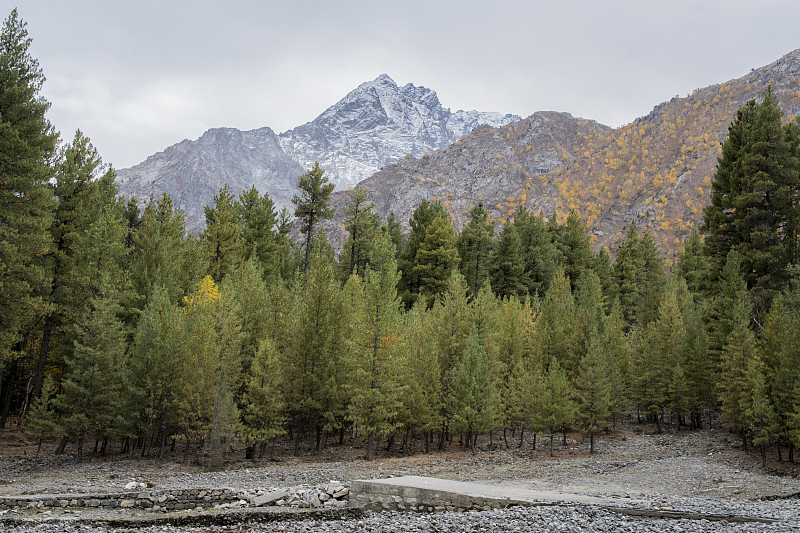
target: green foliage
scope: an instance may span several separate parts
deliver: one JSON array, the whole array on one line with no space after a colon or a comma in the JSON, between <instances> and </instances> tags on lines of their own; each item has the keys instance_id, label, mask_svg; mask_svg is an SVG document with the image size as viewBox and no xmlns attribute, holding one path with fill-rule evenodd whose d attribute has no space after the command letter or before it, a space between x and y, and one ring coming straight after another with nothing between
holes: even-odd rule
<instances>
[{"instance_id":1,"label":"green foliage","mask_svg":"<svg viewBox=\"0 0 800 533\"><path fill-rule=\"evenodd\" d=\"M317 162L313 168L298 178L298 188L301 193L293 196L292 203L296 206L294 214L300 222L300 231L304 237L305 256L304 265L304 273L309 269L314 231L320 222L333 216L333 211L328 205L335 184L330 184Z\"/></svg>"},{"instance_id":2,"label":"green foliage","mask_svg":"<svg viewBox=\"0 0 800 533\"><path fill-rule=\"evenodd\" d=\"M470 211L470 219L458 237L457 245L460 262L459 269L467 281L470 296L475 296L489 277L490 259L494 243L494 227L488 220L488 214L481 202Z\"/></svg>"},{"instance_id":3,"label":"green foliage","mask_svg":"<svg viewBox=\"0 0 800 533\"><path fill-rule=\"evenodd\" d=\"M705 249L710 265L712 291L716 273L721 271L730 250L736 249L740 256L742 273L748 290L753 294L755 315L764 316L769 308L772 298L780 291L787 279L787 265L796 259L797 218L795 213L800 163L793 138L797 129L782 124L783 113L771 88L767 88L761 103L750 101L738 111L735 121L730 126L728 139L723 143L722 154L712 185L710 203L704 210L704 220L701 230L707 233Z\"/></svg>"},{"instance_id":4,"label":"green foliage","mask_svg":"<svg viewBox=\"0 0 800 533\"><path fill-rule=\"evenodd\" d=\"M470 338L470 346L457 366L453 369L452 378L452 393L451 397L452 427L453 431L465 433L474 453L475 449L475 441L478 434L483 433L496 427L502 412L499 390L493 379L486 350L474 332Z\"/></svg>"},{"instance_id":5,"label":"green foliage","mask_svg":"<svg viewBox=\"0 0 800 533\"><path fill-rule=\"evenodd\" d=\"M19 344L30 327L45 310L45 303L36 291L46 280L46 271L43 264L52 244L48 230L53 218L53 195L48 183L55 172L50 164L55 153L58 136L45 116L50 104L39 94L45 79L37 61L28 53L31 42L25 24L14 9L4 22L0 38L0 152L0 271L0 368L4 368L8 361L19 356Z\"/></svg>"},{"instance_id":6,"label":"green foliage","mask_svg":"<svg viewBox=\"0 0 800 533\"><path fill-rule=\"evenodd\" d=\"M525 279L528 295L543 297L558 272L559 264L559 253L553 241L553 235L548 230L547 224L542 215L535 216L522 206L514 213L514 225L519 236L522 256L524 264Z\"/></svg>"},{"instance_id":7,"label":"green foliage","mask_svg":"<svg viewBox=\"0 0 800 533\"><path fill-rule=\"evenodd\" d=\"M209 264L208 274L219 284L235 264L242 261L243 253L242 226L239 220L240 207L227 185L224 185L214 197L214 206L205 206L206 229L202 233L201 241Z\"/></svg>"},{"instance_id":8,"label":"green foliage","mask_svg":"<svg viewBox=\"0 0 800 533\"><path fill-rule=\"evenodd\" d=\"M513 296L524 298L527 294L528 288L525 282L525 266L522 254L520 239L516 227L511 222L505 222L497 244L491 258L491 283L496 295L501 298Z\"/></svg>"},{"instance_id":9,"label":"green foliage","mask_svg":"<svg viewBox=\"0 0 800 533\"><path fill-rule=\"evenodd\" d=\"M431 305L435 298L446 290L451 274L458 265L459 258L454 230L449 218L445 216L438 216L432 220L416 253L413 269L413 273L419 284L419 292L427 298Z\"/></svg>"},{"instance_id":10,"label":"green foliage","mask_svg":"<svg viewBox=\"0 0 800 533\"><path fill-rule=\"evenodd\" d=\"M364 276L369 262L370 252L378 236L379 222L378 217L373 210L373 204L366 205L367 198L363 189L358 186L351 191L350 202L345 208L345 228L349 235L343 246L339 261L339 267L338 278L343 282L354 274Z\"/></svg>"}]
</instances>

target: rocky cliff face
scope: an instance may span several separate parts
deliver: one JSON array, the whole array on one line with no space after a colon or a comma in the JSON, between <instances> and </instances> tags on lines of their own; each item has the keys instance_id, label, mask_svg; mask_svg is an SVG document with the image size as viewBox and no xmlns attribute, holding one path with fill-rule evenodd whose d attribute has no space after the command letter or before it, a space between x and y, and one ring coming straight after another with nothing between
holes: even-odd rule
<instances>
[{"instance_id":1,"label":"rocky cliff face","mask_svg":"<svg viewBox=\"0 0 800 533\"><path fill-rule=\"evenodd\" d=\"M338 189L346 189L371 175L385 165L393 163L409 154L416 156L447 146L482 123L498 126L518 120L518 116L472 111L451 111L443 107L434 91L410 84L400 87L386 74L361 85L313 121L278 135L268 128L242 132L231 128L210 130L195 141L186 140L148 158L145 162L118 172L122 182L121 193L147 200L150 195L157 197L166 192L185 210L188 231L196 231L204 225L203 207L211 202L224 183L236 194L254 185L261 192L268 192L278 206L289 205L296 188L297 177L318 162Z\"/></svg>"},{"instance_id":2,"label":"rocky cliff face","mask_svg":"<svg viewBox=\"0 0 800 533\"><path fill-rule=\"evenodd\" d=\"M607 246L613 255L624 236L624 227L632 221L652 233L672 260L686 236L701 222L720 150L736 111L750 99L761 97L768 86L773 88L790 120L800 113L800 49L741 78L695 91L685 98L676 98L656 106L650 114L616 130L561 113L540 113L498 128L480 127L445 149L434 152L429 158L398 161L361 183L382 218L392 211L405 224L421 199L440 200L450 213L458 229L466 222L470 208L482 200L497 224L511 216L520 205L563 221L571 209L577 209L586 221L596 247ZM327 229L336 242L343 237L342 218L333 221ZM334 201L340 207L347 203L347 194L339 191Z\"/></svg>"}]
</instances>

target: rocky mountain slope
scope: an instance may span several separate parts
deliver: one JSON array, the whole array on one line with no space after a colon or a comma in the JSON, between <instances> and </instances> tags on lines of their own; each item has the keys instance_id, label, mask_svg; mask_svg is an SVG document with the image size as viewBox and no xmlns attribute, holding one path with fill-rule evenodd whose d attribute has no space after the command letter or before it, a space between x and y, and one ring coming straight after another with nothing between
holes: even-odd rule
<instances>
[{"instance_id":1,"label":"rocky mountain slope","mask_svg":"<svg viewBox=\"0 0 800 533\"><path fill-rule=\"evenodd\" d=\"M122 182L121 193L146 200L151 195L158 197L165 191L185 210L188 231L198 231L204 224L203 207L211 202L222 185L227 183L235 194L254 185L261 192L268 192L278 206L288 205L296 189L297 177L318 161L337 188L345 189L368 177L382 167L406 156L419 156L447 146L482 123L498 126L518 120L519 116L471 111L451 111L443 107L434 91L410 84L400 87L386 74L361 85L314 120L277 136L269 127L244 132L230 128L209 130L195 141L186 140L150 157L138 165L118 172Z\"/></svg>"},{"instance_id":2,"label":"rocky mountain slope","mask_svg":"<svg viewBox=\"0 0 800 533\"><path fill-rule=\"evenodd\" d=\"M723 140L738 108L751 99L760 97L769 85L773 88L790 120L800 113L800 49L763 68L757 69L738 79L697 90L685 97L676 97L655 107L650 114L616 130L562 113L544 112L498 128L480 127L446 148L435 152L429 158L405 159L382 169L361 184L383 218L391 211L405 224L420 199L440 200L451 214L458 229L463 225L472 206L482 200L498 224L509 217L519 205L564 220L571 209L577 209L587 222L596 247L607 246L613 254L624 234L624 227L631 221L653 233L660 245L672 256L692 229L700 223ZM328 230L337 242L344 237L340 213ZM338 207L347 204L347 192L337 192L334 202Z\"/></svg>"}]
</instances>

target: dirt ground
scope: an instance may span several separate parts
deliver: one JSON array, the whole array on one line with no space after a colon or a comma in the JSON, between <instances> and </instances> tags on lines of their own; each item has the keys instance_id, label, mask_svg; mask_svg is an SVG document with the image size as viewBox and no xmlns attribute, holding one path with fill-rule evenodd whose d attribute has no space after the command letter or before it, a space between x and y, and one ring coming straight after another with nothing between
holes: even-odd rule
<instances>
[{"instance_id":1,"label":"dirt ground","mask_svg":"<svg viewBox=\"0 0 800 533\"><path fill-rule=\"evenodd\" d=\"M423 454L424 444L417 440L413 456L392 456L382 447L374 461L366 462L361 441L347 438L341 447L334 437L319 455L306 452L295 458L290 441L278 441L269 456L255 462L243 459L241 452L230 456L223 471L206 472L202 455L193 451L189 464L183 465L181 445L161 461L148 457L132 459L120 455L94 458L78 465L73 444L64 455L53 455L56 443L46 443L37 457L37 444L13 428L0 430L0 495L39 494L121 491L129 481L145 482L154 487L166 488L227 487L248 489L323 483L333 479L344 481L407 475L421 475L591 495L612 495L640 498L708 497L741 500L792 498L800 496L800 464L789 464L785 451L780 463L775 450L770 450L767 469L762 467L760 454L743 448L739 438L723 430L677 431L673 428L658 435L655 426L629 422L616 431L598 436L595 454L589 454L589 441L578 434L569 434L566 447L557 437L554 457L550 457L548 439L538 436L536 450L532 450L533 436L529 431L521 448L519 432L507 435L510 448L506 448L500 432L481 437L475 455L454 443L445 450Z\"/></svg>"}]
</instances>

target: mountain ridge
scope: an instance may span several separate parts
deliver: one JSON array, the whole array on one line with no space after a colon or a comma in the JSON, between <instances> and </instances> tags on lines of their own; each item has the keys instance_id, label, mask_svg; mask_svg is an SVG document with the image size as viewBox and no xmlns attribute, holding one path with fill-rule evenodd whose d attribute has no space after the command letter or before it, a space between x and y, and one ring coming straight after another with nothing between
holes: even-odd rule
<instances>
[{"instance_id":1,"label":"mountain ridge","mask_svg":"<svg viewBox=\"0 0 800 533\"><path fill-rule=\"evenodd\" d=\"M254 185L261 193L267 192L278 206L288 206L296 189L297 177L319 161L331 180L340 187L351 186L388 164L409 154L419 155L449 144L468 129L480 123L503 124L518 119L516 115L470 111L452 112L441 105L435 91L410 84L400 87L385 73L374 80L363 83L312 121L277 135L269 126L245 131L232 128L211 128L195 140L184 140L150 156L142 163L118 172L122 182L120 190L123 195L145 200L151 196L157 197L166 192L171 195L176 206L184 209L188 231L197 231L204 226L204 206L213 202L214 196L225 183L235 195Z\"/></svg>"},{"instance_id":2,"label":"mountain ridge","mask_svg":"<svg viewBox=\"0 0 800 533\"><path fill-rule=\"evenodd\" d=\"M800 114L800 50L795 50L766 66L754 70L740 78L702 88L683 98L676 97L655 106L650 113L616 129L563 113L539 112L519 121L495 128L479 128L448 147L437 151L424 160L406 160L387 166L361 184L381 217L386 217L391 209L406 228L414 202L424 199L442 201L458 230L466 222L470 208L482 201L497 225L510 217L519 206L564 220L571 209L577 209L586 222L595 248L607 247L613 256L630 221L635 221L640 228L651 232L672 261L687 235L702 221L702 208L707 202L721 144L738 109L750 99L759 98L770 85L790 120ZM343 222L340 214L327 228L335 244L343 238ZM339 191L333 201L336 206L346 205L347 192Z\"/></svg>"}]
</instances>

